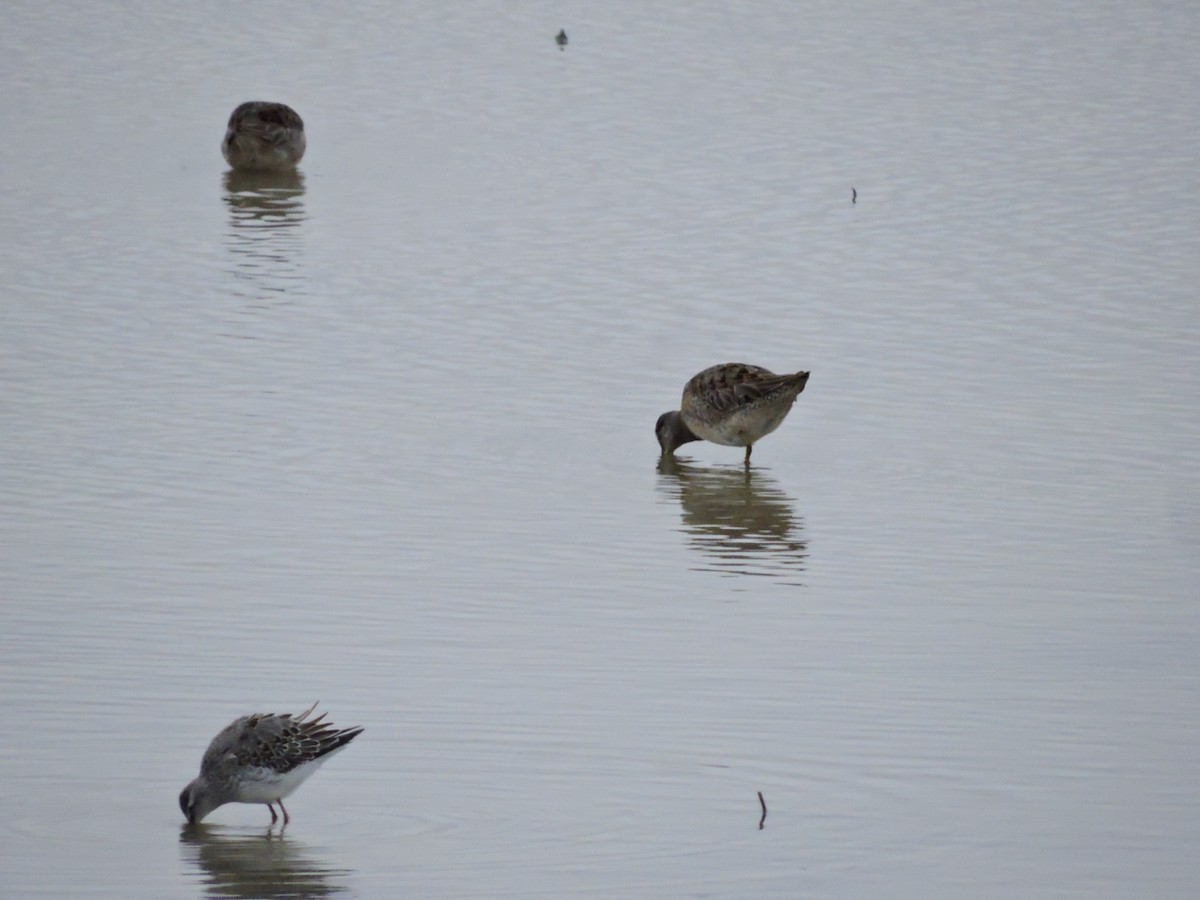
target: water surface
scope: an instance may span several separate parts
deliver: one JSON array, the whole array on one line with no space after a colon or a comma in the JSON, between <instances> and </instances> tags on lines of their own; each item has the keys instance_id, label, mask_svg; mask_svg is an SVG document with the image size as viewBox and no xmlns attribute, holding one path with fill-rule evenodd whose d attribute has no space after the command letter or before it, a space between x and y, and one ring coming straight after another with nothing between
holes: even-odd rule
<instances>
[{"instance_id":1,"label":"water surface","mask_svg":"<svg viewBox=\"0 0 1200 900\"><path fill-rule=\"evenodd\" d=\"M1197 20L1186 4L1020 3L1000 9L964 1L926 8L837 5L458 4L107 10L11 3L0 39L3 190L0 194L0 678L10 725L1 735L0 892L7 896L599 896L1186 897L1199 888L1200 709L1200 429L1197 192L1194 157ZM243 712L302 710L319 698L335 722L367 730L288 801L293 824L270 835L262 807L225 806L196 830L184 828L175 800L213 734ZM660 465L652 425L696 370L728 359L814 373L790 418L741 467L741 450L693 443ZM295 177L262 180L226 174L218 147L229 110L254 98L288 101L306 118L310 149Z\"/></svg>"}]
</instances>

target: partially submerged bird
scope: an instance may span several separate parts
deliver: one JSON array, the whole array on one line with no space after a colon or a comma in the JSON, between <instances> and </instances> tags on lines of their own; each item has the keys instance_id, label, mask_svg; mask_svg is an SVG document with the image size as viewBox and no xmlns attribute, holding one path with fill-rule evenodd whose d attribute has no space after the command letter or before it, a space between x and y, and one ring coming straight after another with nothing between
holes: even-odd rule
<instances>
[{"instance_id":1,"label":"partially submerged bird","mask_svg":"<svg viewBox=\"0 0 1200 900\"><path fill-rule=\"evenodd\" d=\"M221 149L225 159L232 168L240 170L277 170L294 168L304 155L306 144L303 121L293 109L282 103L259 101L241 103L231 114Z\"/></svg>"},{"instance_id":2,"label":"partially submerged bird","mask_svg":"<svg viewBox=\"0 0 1200 900\"><path fill-rule=\"evenodd\" d=\"M564 28L560 30L555 39L558 46L562 49L568 44L569 40Z\"/></svg>"},{"instance_id":3,"label":"partially submerged bird","mask_svg":"<svg viewBox=\"0 0 1200 900\"><path fill-rule=\"evenodd\" d=\"M804 390L810 372L778 375L758 366L739 363L725 363L705 369L690 379L684 387L680 410L663 413L654 427L663 454L671 454L682 444L702 439L722 445L746 447L745 462L749 464L753 443L777 429L789 412L798 394Z\"/></svg>"},{"instance_id":4,"label":"partially submerged bird","mask_svg":"<svg viewBox=\"0 0 1200 900\"><path fill-rule=\"evenodd\" d=\"M324 723L325 713L313 719L307 718L316 708L316 703L300 715L253 714L236 719L213 739L202 758L199 776L185 787L179 797L181 810L190 824L197 824L216 808L230 802L267 804L274 825L278 819L273 804L279 803L286 825L291 820L281 800L290 794L330 757L342 749L364 730L360 727L337 730L331 723Z\"/></svg>"}]
</instances>

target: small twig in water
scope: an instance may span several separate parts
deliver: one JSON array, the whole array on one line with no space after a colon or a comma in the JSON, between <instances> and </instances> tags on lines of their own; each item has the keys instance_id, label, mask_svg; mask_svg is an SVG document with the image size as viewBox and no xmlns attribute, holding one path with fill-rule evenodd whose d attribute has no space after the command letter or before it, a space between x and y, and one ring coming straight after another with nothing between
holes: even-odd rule
<instances>
[{"instance_id":1,"label":"small twig in water","mask_svg":"<svg viewBox=\"0 0 1200 900\"><path fill-rule=\"evenodd\" d=\"M763 795L761 791L757 791L757 795L762 809L762 814L759 825L759 829L763 830L767 813L767 809Z\"/></svg>"}]
</instances>

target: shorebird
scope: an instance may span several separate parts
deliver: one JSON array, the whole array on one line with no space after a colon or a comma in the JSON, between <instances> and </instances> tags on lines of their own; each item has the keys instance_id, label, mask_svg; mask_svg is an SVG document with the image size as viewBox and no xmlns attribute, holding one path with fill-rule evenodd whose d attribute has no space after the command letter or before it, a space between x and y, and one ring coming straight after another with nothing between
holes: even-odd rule
<instances>
[{"instance_id":1,"label":"shorebird","mask_svg":"<svg viewBox=\"0 0 1200 900\"><path fill-rule=\"evenodd\" d=\"M179 796L180 808L190 824L197 824L215 809L230 802L267 804L271 813L273 826L278 818L273 805L278 802L286 826L291 819L281 800L290 794L330 757L342 749L364 730L360 727L341 729L323 721L325 713L313 719L307 718L316 708L316 703L300 715L253 714L236 719L213 739L203 756L199 776L185 787Z\"/></svg>"},{"instance_id":2,"label":"shorebird","mask_svg":"<svg viewBox=\"0 0 1200 900\"><path fill-rule=\"evenodd\" d=\"M568 37L564 29L561 29L555 39L557 44L561 50L565 48L569 41Z\"/></svg>"},{"instance_id":3,"label":"shorebird","mask_svg":"<svg viewBox=\"0 0 1200 900\"><path fill-rule=\"evenodd\" d=\"M231 114L221 148L224 158L232 168L240 170L277 170L294 168L304 155L306 144L303 121L295 111L285 104L265 101L252 101L240 104Z\"/></svg>"},{"instance_id":4,"label":"shorebird","mask_svg":"<svg viewBox=\"0 0 1200 900\"><path fill-rule=\"evenodd\" d=\"M779 427L808 380L809 372L779 375L757 366L739 363L725 363L705 369L690 379L684 387L680 410L663 413L656 422L655 431L664 455L671 455L680 445L701 439L723 445L745 447L745 464L749 464L753 443Z\"/></svg>"}]
</instances>

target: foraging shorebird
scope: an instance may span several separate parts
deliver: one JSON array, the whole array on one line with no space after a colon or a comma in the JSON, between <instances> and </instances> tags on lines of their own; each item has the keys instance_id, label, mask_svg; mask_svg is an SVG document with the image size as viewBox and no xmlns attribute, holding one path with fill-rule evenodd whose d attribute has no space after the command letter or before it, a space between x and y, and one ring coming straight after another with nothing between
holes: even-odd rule
<instances>
[{"instance_id":1,"label":"foraging shorebird","mask_svg":"<svg viewBox=\"0 0 1200 900\"><path fill-rule=\"evenodd\" d=\"M231 114L221 148L224 158L231 167L238 170L277 170L294 168L304 155L306 144L303 121L293 109L283 103L251 101L239 105Z\"/></svg>"},{"instance_id":2,"label":"foraging shorebird","mask_svg":"<svg viewBox=\"0 0 1200 900\"><path fill-rule=\"evenodd\" d=\"M704 440L723 445L745 447L745 464L749 464L753 443L777 429L789 412L798 394L804 390L810 372L778 375L758 366L739 363L725 363L705 369L690 379L684 387L680 410L663 413L656 422L655 431L664 455L670 455L680 446L691 441Z\"/></svg>"},{"instance_id":3,"label":"foraging shorebird","mask_svg":"<svg viewBox=\"0 0 1200 900\"><path fill-rule=\"evenodd\" d=\"M197 824L215 809L230 802L267 804L271 813L273 826L278 819L273 804L279 803L286 826L291 819L281 800L290 794L330 757L342 749L364 730L360 727L338 729L324 721L325 713L313 719L307 718L316 708L316 703L300 715L254 714L238 718L215 736L203 756L199 776L186 786L179 796L180 807L190 824Z\"/></svg>"},{"instance_id":4,"label":"foraging shorebird","mask_svg":"<svg viewBox=\"0 0 1200 900\"><path fill-rule=\"evenodd\" d=\"M561 29L555 39L557 44L561 50L565 48L569 41L568 37L564 29Z\"/></svg>"}]
</instances>

